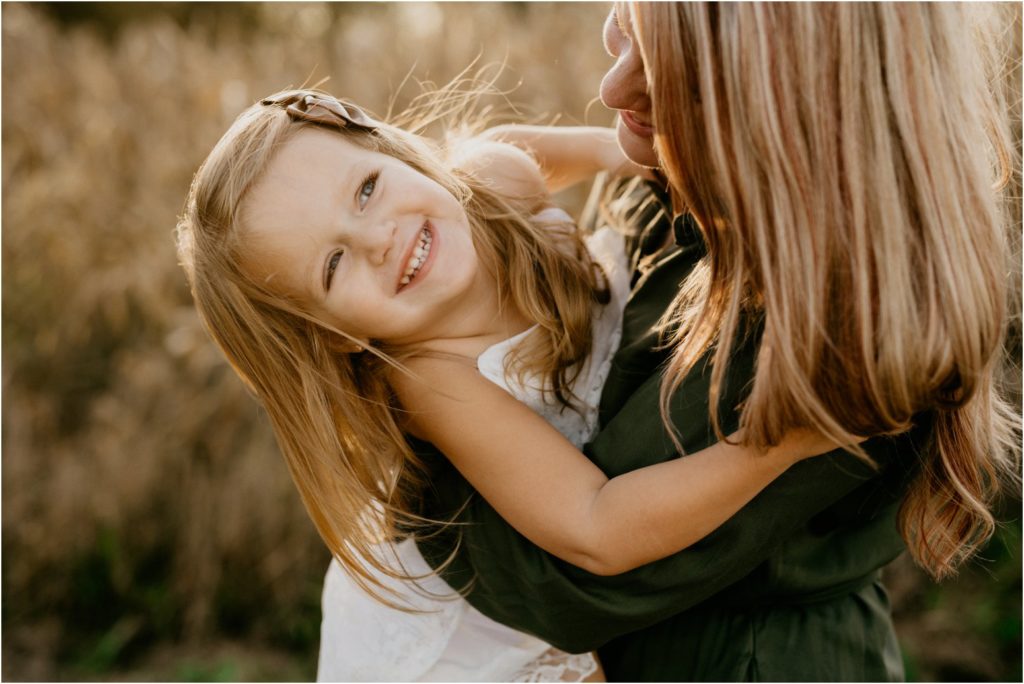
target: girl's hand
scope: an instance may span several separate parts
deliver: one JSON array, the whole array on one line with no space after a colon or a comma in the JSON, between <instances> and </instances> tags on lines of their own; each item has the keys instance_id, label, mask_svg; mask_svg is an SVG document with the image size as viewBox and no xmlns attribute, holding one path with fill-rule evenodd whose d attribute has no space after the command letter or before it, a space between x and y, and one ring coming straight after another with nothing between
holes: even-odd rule
<instances>
[{"instance_id":1,"label":"girl's hand","mask_svg":"<svg viewBox=\"0 0 1024 684\"><path fill-rule=\"evenodd\" d=\"M792 463L816 456L822 455L843 448L852 447L864 441L866 437L855 437L849 442L838 442L815 430L804 428L799 428L788 431L778 445L769 449L779 457Z\"/></svg>"},{"instance_id":2,"label":"girl's hand","mask_svg":"<svg viewBox=\"0 0 1024 684\"><path fill-rule=\"evenodd\" d=\"M852 447L862 442L867 438L857 437L847 442L838 442L815 430L804 428L795 428L788 431L777 445L770 447L763 453L763 457L777 462L787 467L802 460L832 452L838 449ZM740 443L742 438L742 431L738 431L728 436L727 441L734 444Z\"/></svg>"}]
</instances>

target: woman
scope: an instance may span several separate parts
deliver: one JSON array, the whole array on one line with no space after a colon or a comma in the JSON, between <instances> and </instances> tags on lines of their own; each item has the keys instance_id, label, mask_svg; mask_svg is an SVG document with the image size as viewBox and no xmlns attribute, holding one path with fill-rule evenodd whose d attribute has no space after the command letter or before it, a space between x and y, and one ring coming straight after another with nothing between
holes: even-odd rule
<instances>
[{"instance_id":1,"label":"woman","mask_svg":"<svg viewBox=\"0 0 1024 684\"><path fill-rule=\"evenodd\" d=\"M600 89L604 104L619 111L619 144L634 162L661 167L668 184L665 210L689 215L649 225L636 243L634 289L625 313L623 341L602 397L602 429L586 452L609 476L676 455L675 441L688 453L741 426L750 444L772 444L786 428L810 425L837 437L894 434L866 441L861 455L842 454L797 465L699 546L618 577L601 579L554 561L516 536L440 459L434 460L432 499L424 513L441 518L463 505L458 553L443 575L486 615L574 652L597 647L609 680L897 680L903 671L879 569L905 549L938 578L951 572L992 533L989 505L1002 478L1014 477L1014 416L995 391L995 371L1006 321L1005 219L991 187L1009 176L1008 142L998 100L989 92L986 56L971 39L973 8L956 4L617 4L605 26L605 44L616 61ZM419 543L429 561L440 565L457 541L444 533ZM559 149L536 137L528 142L542 162ZM672 349L660 348L657 322L666 311ZM676 434L662 430L659 408ZM1005 172L994 176L991 151Z\"/></svg>"}]
</instances>

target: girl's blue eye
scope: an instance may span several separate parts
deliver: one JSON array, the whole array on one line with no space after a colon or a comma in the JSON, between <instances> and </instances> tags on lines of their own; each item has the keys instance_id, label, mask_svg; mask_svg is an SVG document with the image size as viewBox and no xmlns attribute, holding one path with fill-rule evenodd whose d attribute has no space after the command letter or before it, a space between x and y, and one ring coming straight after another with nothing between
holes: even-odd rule
<instances>
[{"instance_id":1,"label":"girl's blue eye","mask_svg":"<svg viewBox=\"0 0 1024 684\"><path fill-rule=\"evenodd\" d=\"M373 172L364 180L360 187L358 195L359 206L362 208L367 203L374 191L379 174L378 172Z\"/></svg>"},{"instance_id":2,"label":"girl's blue eye","mask_svg":"<svg viewBox=\"0 0 1024 684\"><path fill-rule=\"evenodd\" d=\"M344 252L342 250L334 253L330 256L327 268L325 283L326 290L330 288L334 273L341 258Z\"/></svg>"}]
</instances>

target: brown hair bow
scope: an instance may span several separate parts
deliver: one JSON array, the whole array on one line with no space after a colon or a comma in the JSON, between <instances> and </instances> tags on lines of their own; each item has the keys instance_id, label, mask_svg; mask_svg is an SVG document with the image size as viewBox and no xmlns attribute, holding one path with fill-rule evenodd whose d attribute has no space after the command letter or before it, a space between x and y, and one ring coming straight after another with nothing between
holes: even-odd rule
<instances>
[{"instance_id":1,"label":"brown hair bow","mask_svg":"<svg viewBox=\"0 0 1024 684\"><path fill-rule=\"evenodd\" d=\"M375 130L382 124L369 116L359 107L351 103L342 101L325 93L307 90L292 90L275 94L263 99L260 104L267 106L275 105L283 108L293 120L304 121L340 129L350 126L369 131Z\"/></svg>"}]
</instances>

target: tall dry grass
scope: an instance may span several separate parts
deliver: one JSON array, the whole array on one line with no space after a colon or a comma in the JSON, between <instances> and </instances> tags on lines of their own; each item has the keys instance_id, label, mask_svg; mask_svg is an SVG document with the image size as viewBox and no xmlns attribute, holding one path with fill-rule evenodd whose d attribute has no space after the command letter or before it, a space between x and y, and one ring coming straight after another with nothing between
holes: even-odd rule
<instances>
[{"instance_id":1,"label":"tall dry grass","mask_svg":"<svg viewBox=\"0 0 1024 684\"><path fill-rule=\"evenodd\" d=\"M5 3L2 7L3 414L2 418L3 678L8 680L101 679L291 679L313 674L320 584L327 557L295 494L263 416L202 332L174 254L171 232L194 169L234 116L262 94L330 75L326 88L383 114L393 97L399 110L418 90L399 87L407 75L442 83L474 61L508 63L503 85L522 84L511 96L528 118L563 113L568 120L602 124L611 119L599 105L588 110L608 60L599 43L605 4L379 4L43 5ZM983 679L1019 672L1019 526L1002 537L999 594L984 571L947 605L987 606L976 624L938 623L971 657L944 671L930 659L926 637L915 654L918 677L965 671ZM908 643L936 632L934 590L909 568L896 569L900 617ZM181 658L227 639L235 643L210 665L192 665ZM292 660L268 658L267 651L287 651ZM982 590L989 602L969 600Z\"/></svg>"}]
</instances>

